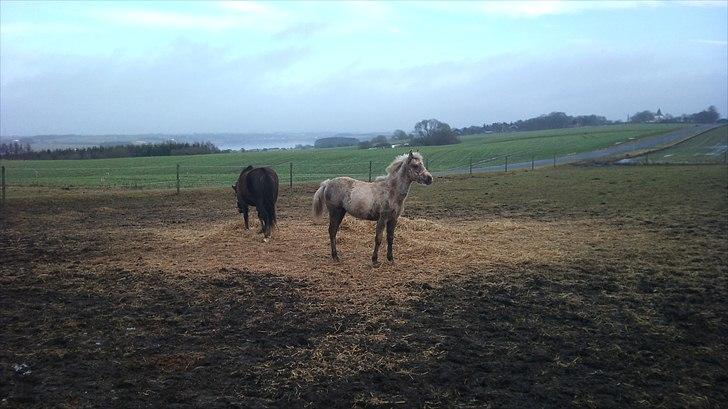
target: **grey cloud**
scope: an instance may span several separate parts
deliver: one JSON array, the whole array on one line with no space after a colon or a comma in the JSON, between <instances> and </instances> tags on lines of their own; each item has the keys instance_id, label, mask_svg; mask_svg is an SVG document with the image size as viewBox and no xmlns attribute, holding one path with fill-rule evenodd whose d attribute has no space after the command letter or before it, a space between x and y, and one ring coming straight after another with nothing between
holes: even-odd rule
<instances>
[{"instance_id":1,"label":"grey cloud","mask_svg":"<svg viewBox=\"0 0 728 409\"><path fill-rule=\"evenodd\" d=\"M296 131L376 131L410 127L424 117L435 117L458 127L485 122L512 120L558 110L574 114L597 113L618 120L637 110L658 108L674 114L699 110L713 103L724 116L728 108L726 57L719 53L701 58L696 55L680 55L690 63L676 64L673 56L643 50L632 52L574 49L547 56L507 55L465 62L450 62L406 68L364 69L354 64L337 74L317 83L286 84L276 80L311 53L307 48L287 48L252 57L228 58L227 50L191 43L181 43L168 53L136 60L112 58L82 59L64 57L48 58L32 77L16 77L4 83L0 97L1 134L77 133L214 132Z\"/></svg>"}]
</instances>

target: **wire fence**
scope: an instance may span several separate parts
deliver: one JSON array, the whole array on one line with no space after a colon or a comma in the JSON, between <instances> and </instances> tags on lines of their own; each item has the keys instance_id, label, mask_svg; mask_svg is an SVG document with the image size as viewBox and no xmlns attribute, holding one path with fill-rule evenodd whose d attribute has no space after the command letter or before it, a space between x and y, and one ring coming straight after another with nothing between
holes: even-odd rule
<instances>
[{"instance_id":1,"label":"wire fence","mask_svg":"<svg viewBox=\"0 0 728 409\"><path fill-rule=\"evenodd\" d=\"M188 165L182 163L166 165L115 167L49 167L13 166L6 170L5 185L12 186L118 188L142 189L147 188L176 188L179 183L180 188L213 187L229 185L235 182L245 165ZM377 176L385 174L385 168L389 165L390 161L368 161L329 163L298 161L253 164L255 166L267 166L273 168L278 174L282 184L289 184L318 181L339 176L347 176L363 180L374 180ZM482 158L472 158L456 161L456 166L452 166L453 160L440 164L427 158L425 164L432 173L440 175L486 172L497 170L507 171L525 166L517 161L526 161L529 167L542 166L543 160L533 161L535 157L516 153L511 155L501 155Z\"/></svg>"},{"instance_id":2,"label":"wire fence","mask_svg":"<svg viewBox=\"0 0 728 409\"><path fill-rule=\"evenodd\" d=\"M177 189L232 186L245 165L189 165L181 163L160 165L115 167L71 167L34 167L14 166L7 169L2 165L2 187L3 199L7 188L20 187L98 188L105 189ZM551 167L598 158L593 152L586 152L547 156L543 154L523 151L502 155L453 159L426 158L426 166L435 176L460 175L494 172L506 172ZM282 186L319 181L339 176L347 176L362 180L373 180L384 173L389 161L367 161L328 163L312 161L282 161L268 164L253 164L257 166L269 166L277 172ZM634 165L728 163L728 147L716 148L706 153L685 155L676 155L655 152L617 162Z\"/></svg>"}]
</instances>

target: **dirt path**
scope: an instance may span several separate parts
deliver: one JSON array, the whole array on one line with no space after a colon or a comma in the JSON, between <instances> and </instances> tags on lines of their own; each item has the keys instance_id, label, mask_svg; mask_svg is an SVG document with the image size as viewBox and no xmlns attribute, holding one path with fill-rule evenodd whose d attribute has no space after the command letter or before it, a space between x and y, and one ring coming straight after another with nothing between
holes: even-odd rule
<instances>
[{"instance_id":1,"label":"dirt path","mask_svg":"<svg viewBox=\"0 0 728 409\"><path fill-rule=\"evenodd\" d=\"M623 143L606 148L564 156L557 156L555 162L553 158L522 162L508 163L508 170L526 169L550 166L567 164L585 161L590 161L607 158L617 155L672 145L689 139L722 125L709 124L707 125L697 125L656 136ZM500 172L504 171L504 164L490 166L476 167L472 169L472 173L477 173ZM470 172L469 167L460 167L441 172L436 172L437 175L466 174Z\"/></svg>"}]
</instances>

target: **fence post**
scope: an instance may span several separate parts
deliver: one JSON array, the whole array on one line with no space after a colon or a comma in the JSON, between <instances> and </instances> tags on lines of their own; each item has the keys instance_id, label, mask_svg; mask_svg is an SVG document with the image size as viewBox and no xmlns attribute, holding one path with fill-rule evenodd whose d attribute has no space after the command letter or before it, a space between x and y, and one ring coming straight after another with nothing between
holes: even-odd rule
<instances>
[{"instance_id":1,"label":"fence post","mask_svg":"<svg viewBox=\"0 0 728 409\"><path fill-rule=\"evenodd\" d=\"M1 171L2 177L1 175L2 183L1 181L2 189L2 203L3 207L5 204L6 196L6 192L5 173L5 166L3 166L1 167Z\"/></svg>"},{"instance_id":2,"label":"fence post","mask_svg":"<svg viewBox=\"0 0 728 409\"><path fill-rule=\"evenodd\" d=\"M180 191L180 176L179 174L180 166L178 163L176 166L176 194L179 195Z\"/></svg>"},{"instance_id":3,"label":"fence post","mask_svg":"<svg viewBox=\"0 0 728 409\"><path fill-rule=\"evenodd\" d=\"M648 153L645 154L645 159L644 164L647 165L649 164Z\"/></svg>"},{"instance_id":4,"label":"fence post","mask_svg":"<svg viewBox=\"0 0 728 409\"><path fill-rule=\"evenodd\" d=\"M372 180L372 161L369 161L369 179L368 179L370 183Z\"/></svg>"},{"instance_id":5,"label":"fence post","mask_svg":"<svg viewBox=\"0 0 728 409\"><path fill-rule=\"evenodd\" d=\"M534 168L535 157L533 154L532 157L532 164L531 169L533 172Z\"/></svg>"},{"instance_id":6,"label":"fence post","mask_svg":"<svg viewBox=\"0 0 728 409\"><path fill-rule=\"evenodd\" d=\"M556 154L554 154L553 162L553 166L555 169L556 165Z\"/></svg>"},{"instance_id":7,"label":"fence post","mask_svg":"<svg viewBox=\"0 0 728 409\"><path fill-rule=\"evenodd\" d=\"M509 171L508 170L508 155L506 155L505 158L505 172Z\"/></svg>"},{"instance_id":8,"label":"fence post","mask_svg":"<svg viewBox=\"0 0 728 409\"><path fill-rule=\"evenodd\" d=\"M470 158L469 161L469 174L472 178L472 158Z\"/></svg>"},{"instance_id":9,"label":"fence post","mask_svg":"<svg viewBox=\"0 0 728 409\"><path fill-rule=\"evenodd\" d=\"M293 188L292 187L293 177L293 164L294 163L290 162L289 167L289 187Z\"/></svg>"}]
</instances>

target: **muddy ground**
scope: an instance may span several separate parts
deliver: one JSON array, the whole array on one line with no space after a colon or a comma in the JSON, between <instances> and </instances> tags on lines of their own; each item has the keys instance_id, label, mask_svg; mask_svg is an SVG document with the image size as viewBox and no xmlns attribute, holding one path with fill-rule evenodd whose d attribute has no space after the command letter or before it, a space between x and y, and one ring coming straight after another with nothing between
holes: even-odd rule
<instances>
[{"instance_id":1,"label":"muddy ground","mask_svg":"<svg viewBox=\"0 0 728 409\"><path fill-rule=\"evenodd\" d=\"M373 223L346 219L340 234L340 265L329 260L326 222L311 220L309 206L315 185L281 188L279 227L270 243L262 243L256 231L245 231L229 189L187 190L177 197L168 192L25 190L26 196L10 199L0 219L0 407L567 407L725 407L728 402L728 330L727 181L725 168L718 167L621 168L573 168L468 178L439 178L431 189L414 188L395 240L395 262L370 266Z\"/></svg>"}]
</instances>

